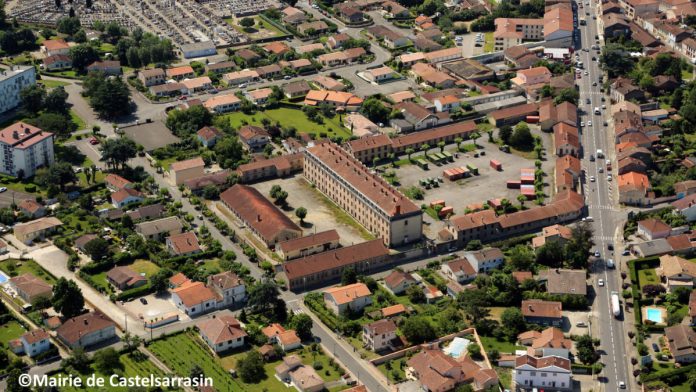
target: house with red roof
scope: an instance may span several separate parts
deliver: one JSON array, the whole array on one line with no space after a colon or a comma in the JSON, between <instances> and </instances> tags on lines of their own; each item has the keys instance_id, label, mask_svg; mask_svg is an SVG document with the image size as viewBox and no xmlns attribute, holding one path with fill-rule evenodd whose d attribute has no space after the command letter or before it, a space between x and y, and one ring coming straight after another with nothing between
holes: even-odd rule
<instances>
[{"instance_id":1,"label":"house with red roof","mask_svg":"<svg viewBox=\"0 0 696 392\"><path fill-rule=\"evenodd\" d=\"M174 234L166 238L166 245L169 253L175 256L184 256L196 254L202 252L202 250L200 246L196 234L192 231Z\"/></svg>"},{"instance_id":2,"label":"house with red roof","mask_svg":"<svg viewBox=\"0 0 696 392\"><path fill-rule=\"evenodd\" d=\"M670 235L672 230L671 226L663 222L662 220L654 218L649 218L637 222L637 230L636 234L650 241L661 238L666 238Z\"/></svg>"},{"instance_id":3,"label":"house with red roof","mask_svg":"<svg viewBox=\"0 0 696 392\"><path fill-rule=\"evenodd\" d=\"M42 217L46 215L46 210L44 206L36 201L32 199L22 199L17 206L20 211L25 215L33 219Z\"/></svg>"},{"instance_id":4,"label":"house with red roof","mask_svg":"<svg viewBox=\"0 0 696 392\"><path fill-rule=\"evenodd\" d=\"M200 321L196 325L201 337L215 354L241 347L245 344L245 340L248 335L244 330L240 322L231 314L218 314L214 316Z\"/></svg>"},{"instance_id":5,"label":"house with red roof","mask_svg":"<svg viewBox=\"0 0 696 392\"><path fill-rule=\"evenodd\" d=\"M112 204L115 208L121 208L127 205L140 202L144 200L145 196L143 193L135 189L129 188L124 188L120 190L111 194L111 198Z\"/></svg>"}]
</instances>

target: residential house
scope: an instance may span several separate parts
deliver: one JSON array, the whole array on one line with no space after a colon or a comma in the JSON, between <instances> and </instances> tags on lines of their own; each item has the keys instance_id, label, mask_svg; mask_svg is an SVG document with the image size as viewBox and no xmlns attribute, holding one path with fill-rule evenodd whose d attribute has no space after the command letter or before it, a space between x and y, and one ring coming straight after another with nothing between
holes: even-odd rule
<instances>
[{"instance_id":1,"label":"residential house","mask_svg":"<svg viewBox=\"0 0 696 392\"><path fill-rule=\"evenodd\" d=\"M630 36L631 32L629 19L625 15L618 13L608 13L601 16L599 20L601 26L600 28L603 32L605 37Z\"/></svg>"},{"instance_id":2,"label":"residential house","mask_svg":"<svg viewBox=\"0 0 696 392\"><path fill-rule=\"evenodd\" d=\"M24 199L19 202L17 206L20 212L26 216L30 218L38 218L42 217L46 215L46 211L45 207L41 204L32 199Z\"/></svg>"},{"instance_id":3,"label":"residential house","mask_svg":"<svg viewBox=\"0 0 696 392\"><path fill-rule=\"evenodd\" d=\"M460 108L460 102L458 97L451 95L440 97L435 99L434 104L437 112L449 112L456 109Z\"/></svg>"},{"instance_id":4,"label":"residential house","mask_svg":"<svg viewBox=\"0 0 696 392\"><path fill-rule=\"evenodd\" d=\"M419 104L411 102L403 102L394 106L394 108L402 114L403 118L390 120L390 125L401 132L406 132L417 131L429 128L432 128L443 122L441 120L438 116Z\"/></svg>"},{"instance_id":5,"label":"residential house","mask_svg":"<svg viewBox=\"0 0 696 392\"><path fill-rule=\"evenodd\" d=\"M580 149L580 142L578 128L562 121L553 126L554 138L554 148L557 156L562 157L566 155L570 155L576 157L578 156Z\"/></svg>"},{"instance_id":6,"label":"residential house","mask_svg":"<svg viewBox=\"0 0 696 392\"><path fill-rule=\"evenodd\" d=\"M21 242L25 244L30 244L36 240L43 240L48 235L56 231L63 223L58 218L52 217L43 217L38 219L23 223L16 224L13 229L14 236Z\"/></svg>"},{"instance_id":7,"label":"residential house","mask_svg":"<svg viewBox=\"0 0 696 392\"><path fill-rule=\"evenodd\" d=\"M545 282L547 293L554 295L574 295L587 296L586 270L577 270L557 269L549 269L539 272L539 281Z\"/></svg>"},{"instance_id":8,"label":"residential house","mask_svg":"<svg viewBox=\"0 0 696 392\"><path fill-rule=\"evenodd\" d=\"M86 253L85 246L86 248L86 244L93 240L100 237L94 234L85 234L75 239L74 244L77 249L84 253Z\"/></svg>"},{"instance_id":9,"label":"residential house","mask_svg":"<svg viewBox=\"0 0 696 392\"><path fill-rule=\"evenodd\" d=\"M323 380L312 367L302 365L301 360L296 356L293 355L283 358L283 363L279 365L275 368L276 376L283 382L294 385L301 392L318 392L324 390L325 386Z\"/></svg>"},{"instance_id":10,"label":"residential house","mask_svg":"<svg viewBox=\"0 0 696 392\"><path fill-rule=\"evenodd\" d=\"M381 83L389 80L394 79L395 75L397 75L390 67L386 66L366 70L364 73L365 78L374 83Z\"/></svg>"},{"instance_id":11,"label":"residential house","mask_svg":"<svg viewBox=\"0 0 696 392\"><path fill-rule=\"evenodd\" d=\"M210 318L199 321L196 325L202 338L215 354L244 346L246 337L248 336L242 328L241 324L232 314L219 314Z\"/></svg>"},{"instance_id":12,"label":"residential house","mask_svg":"<svg viewBox=\"0 0 696 392\"><path fill-rule=\"evenodd\" d=\"M116 192L122 189L127 188L132 188L133 186L132 182L116 174L110 173L105 176L104 181L108 189L112 192Z\"/></svg>"},{"instance_id":13,"label":"residential house","mask_svg":"<svg viewBox=\"0 0 696 392\"><path fill-rule=\"evenodd\" d=\"M134 271L129 266L117 266L108 271L106 275L107 281L119 290L126 290L139 287L144 285L149 281L146 277Z\"/></svg>"},{"instance_id":14,"label":"residential house","mask_svg":"<svg viewBox=\"0 0 696 392\"><path fill-rule=\"evenodd\" d=\"M59 38L60 39L45 40L42 44L42 51L46 56L65 55L70 55L70 47L68 43L63 39Z\"/></svg>"},{"instance_id":15,"label":"residential house","mask_svg":"<svg viewBox=\"0 0 696 392\"><path fill-rule=\"evenodd\" d=\"M174 234L166 238L166 246L170 254L174 256L186 256L196 254L202 252L202 250L198 242L197 236L194 232L191 231L187 232Z\"/></svg>"},{"instance_id":16,"label":"residential house","mask_svg":"<svg viewBox=\"0 0 696 392\"><path fill-rule=\"evenodd\" d=\"M338 315L345 314L346 311L359 312L365 307L372 303L371 293L367 286L363 283L354 283L349 285L330 288L323 291L324 302L328 309Z\"/></svg>"},{"instance_id":17,"label":"residential house","mask_svg":"<svg viewBox=\"0 0 696 392\"><path fill-rule=\"evenodd\" d=\"M639 205L639 206L652 204L651 203L650 195L648 193L651 188L648 177L644 173L630 172L625 174L619 175L617 179L619 191L619 202L628 205Z\"/></svg>"},{"instance_id":18,"label":"residential house","mask_svg":"<svg viewBox=\"0 0 696 392\"><path fill-rule=\"evenodd\" d=\"M405 293L409 287L419 284L417 281L410 273L395 269L388 275L384 279L385 286L392 294L396 295L400 295Z\"/></svg>"},{"instance_id":19,"label":"residential house","mask_svg":"<svg viewBox=\"0 0 696 392\"><path fill-rule=\"evenodd\" d=\"M236 66L235 62L230 60L231 61L223 61L215 63L208 64L206 67L208 72L212 72L218 74L223 74L228 73L234 70Z\"/></svg>"},{"instance_id":20,"label":"residential house","mask_svg":"<svg viewBox=\"0 0 696 392\"><path fill-rule=\"evenodd\" d=\"M290 6L283 8L282 12L283 16L282 17L283 22L292 25L298 25L306 21L308 17L303 11L297 8Z\"/></svg>"},{"instance_id":21,"label":"residential house","mask_svg":"<svg viewBox=\"0 0 696 392\"><path fill-rule=\"evenodd\" d=\"M262 332L268 339L269 343L279 345L285 353L301 347L301 340L298 336L295 330L287 330L280 324L275 323L263 328L262 327Z\"/></svg>"},{"instance_id":22,"label":"residential house","mask_svg":"<svg viewBox=\"0 0 696 392\"><path fill-rule=\"evenodd\" d=\"M174 67L166 70L166 74L167 78L179 81L189 78L195 78L196 76L195 72L190 65L183 65L185 66Z\"/></svg>"},{"instance_id":23,"label":"residential house","mask_svg":"<svg viewBox=\"0 0 696 392\"><path fill-rule=\"evenodd\" d=\"M110 194L112 205L116 208L121 208L130 204L142 202L146 196L141 192L132 188L124 188L120 190Z\"/></svg>"},{"instance_id":24,"label":"residential house","mask_svg":"<svg viewBox=\"0 0 696 392\"><path fill-rule=\"evenodd\" d=\"M108 76L118 76L122 74L122 70L121 65L119 61L111 60L107 60L103 61L96 61L86 67L88 72L101 72Z\"/></svg>"},{"instance_id":25,"label":"residential house","mask_svg":"<svg viewBox=\"0 0 696 392\"><path fill-rule=\"evenodd\" d=\"M384 45L385 46L390 49L396 49L408 45L410 41L407 37L388 28L382 25L376 25L370 27L366 29L368 35L372 36L375 40L381 40Z\"/></svg>"},{"instance_id":26,"label":"residential house","mask_svg":"<svg viewBox=\"0 0 696 392\"><path fill-rule=\"evenodd\" d=\"M289 99L297 98L305 96L311 89L308 83L304 80L300 80L283 85L282 89L285 94L285 96Z\"/></svg>"},{"instance_id":27,"label":"residential house","mask_svg":"<svg viewBox=\"0 0 696 392\"><path fill-rule=\"evenodd\" d=\"M680 324L665 328L665 337L670 352L677 363L686 364L696 362L696 333L691 327Z\"/></svg>"},{"instance_id":28,"label":"residential house","mask_svg":"<svg viewBox=\"0 0 696 392\"><path fill-rule=\"evenodd\" d=\"M8 280L9 287L23 300L28 304L32 304L40 298L45 298L50 299L53 295L52 291L53 287L42 279L35 276L30 273L26 273L13 277Z\"/></svg>"},{"instance_id":29,"label":"residential house","mask_svg":"<svg viewBox=\"0 0 696 392\"><path fill-rule=\"evenodd\" d=\"M204 170L205 164L201 157L194 158L182 161L178 161L171 164L169 169L170 175L175 185L181 185L187 180L194 178L203 176L205 174Z\"/></svg>"},{"instance_id":30,"label":"residential house","mask_svg":"<svg viewBox=\"0 0 696 392\"><path fill-rule=\"evenodd\" d=\"M236 308L242 305L247 300L246 287L244 281L231 271L225 271L220 273L208 276L207 281L207 287L213 291L217 297L217 302L216 306L218 309L225 308Z\"/></svg>"},{"instance_id":31,"label":"residential house","mask_svg":"<svg viewBox=\"0 0 696 392\"><path fill-rule=\"evenodd\" d=\"M513 374L513 382L517 387L526 389L537 388L546 388L566 390L572 389L572 376L571 367L569 359L557 356L550 356L538 358L530 355L524 355L516 358Z\"/></svg>"},{"instance_id":32,"label":"residential house","mask_svg":"<svg viewBox=\"0 0 696 392\"><path fill-rule=\"evenodd\" d=\"M276 246L276 253L285 261L323 252L336 248L341 245L339 242L340 238L337 230L329 230L281 242Z\"/></svg>"},{"instance_id":33,"label":"residential house","mask_svg":"<svg viewBox=\"0 0 696 392\"><path fill-rule=\"evenodd\" d=\"M522 345L529 346L528 350L528 354L535 357L539 357L556 356L564 358L569 358L573 345L573 341L565 337L562 330L554 327L550 327L540 332L534 330L525 332L518 335L518 342Z\"/></svg>"},{"instance_id":34,"label":"residential house","mask_svg":"<svg viewBox=\"0 0 696 392\"><path fill-rule=\"evenodd\" d=\"M18 347L21 347L21 352L32 358L50 349L51 348L50 335L42 328L24 333L20 338L15 341L10 341L8 345L12 346L14 342L18 343Z\"/></svg>"},{"instance_id":35,"label":"residential house","mask_svg":"<svg viewBox=\"0 0 696 392\"><path fill-rule=\"evenodd\" d=\"M196 282L188 281L180 286L171 290L171 298L177 308L190 317L194 317L212 311L216 309L216 303L217 299L215 293L202 282Z\"/></svg>"},{"instance_id":36,"label":"residential house","mask_svg":"<svg viewBox=\"0 0 696 392\"><path fill-rule=\"evenodd\" d=\"M572 231L569 227L557 224L545 227L544 227L540 236L534 237L532 240L532 246L536 249L541 247L548 243L553 242L558 242L562 246L569 240L572 238Z\"/></svg>"},{"instance_id":37,"label":"residential house","mask_svg":"<svg viewBox=\"0 0 696 392\"><path fill-rule=\"evenodd\" d=\"M559 327L562 323L563 318L562 311L562 305L560 302L552 301L546 301L535 299L530 300L523 300L521 306L522 314L526 322Z\"/></svg>"},{"instance_id":38,"label":"residential house","mask_svg":"<svg viewBox=\"0 0 696 392\"><path fill-rule=\"evenodd\" d=\"M97 344L116 338L115 325L113 322L101 313L97 312L90 312L68 319L56 329L56 337L64 344L72 349L79 347L83 348Z\"/></svg>"},{"instance_id":39,"label":"residential house","mask_svg":"<svg viewBox=\"0 0 696 392\"><path fill-rule=\"evenodd\" d=\"M570 102L563 102L557 105L551 100L547 100L540 103L539 110L539 121L542 131L551 131L556 124L564 123L572 127L577 127L577 113L578 109L576 105Z\"/></svg>"},{"instance_id":40,"label":"residential house","mask_svg":"<svg viewBox=\"0 0 696 392\"><path fill-rule=\"evenodd\" d=\"M43 59L43 68L49 71L56 71L61 70L68 69L72 68L72 59L67 55L61 54L52 55L47 57Z\"/></svg>"},{"instance_id":41,"label":"residential house","mask_svg":"<svg viewBox=\"0 0 696 392\"><path fill-rule=\"evenodd\" d=\"M685 181L681 181L674 184L674 188L677 198L680 199L686 196L691 195L696 193L696 180L689 180Z\"/></svg>"},{"instance_id":42,"label":"residential house","mask_svg":"<svg viewBox=\"0 0 696 392\"><path fill-rule=\"evenodd\" d=\"M696 221L696 194L692 194L676 201L670 204L689 222Z\"/></svg>"},{"instance_id":43,"label":"residential house","mask_svg":"<svg viewBox=\"0 0 696 392\"><path fill-rule=\"evenodd\" d=\"M263 128L257 126L249 125L243 125L238 131L239 139L242 143L248 150L253 151L263 150L265 146L269 143L271 138L269 133Z\"/></svg>"},{"instance_id":44,"label":"residential house","mask_svg":"<svg viewBox=\"0 0 696 392\"><path fill-rule=\"evenodd\" d=\"M270 43L263 46L263 49L267 52L280 56L284 55L286 53L291 51L291 49L288 45L283 42L278 41L274 41Z\"/></svg>"},{"instance_id":45,"label":"residential house","mask_svg":"<svg viewBox=\"0 0 696 392\"><path fill-rule=\"evenodd\" d=\"M176 82L172 83L166 83L158 85L154 85L149 88L150 93L156 97L170 97L188 93L186 87L182 83Z\"/></svg>"},{"instance_id":46,"label":"residential house","mask_svg":"<svg viewBox=\"0 0 696 392\"><path fill-rule=\"evenodd\" d=\"M150 220L148 219L160 218L164 215L165 211L164 206L160 203L156 203L148 205L139 207L136 209L128 212L127 214L133 221Z\"/></svg>"},{"instance_id":47,"label":"residential house","mask_svg":"<svg viewBox=\"0 0 696 392\"><path fill-rule=\"evenodd\" d=\"M343 91L346 86L339 81L333 78L322 75L317 75L312 81L317 84L321 89L333 91Z\"/></svg>"},{"instance_id":48,"label":"residential house","mask_svg":"<svg viewBox=\"0 0 696 392\"><path fill-rule=\"evenodd\" d=\"M349 113L344 118L344 126L350 130L351 134L360 138L365 138L371 136L379 132L379 126L371 121L360 113Z\"/></svg>"},{"instance_id":49,"label":"residential house","mask_svg":"<svg viewBox=\"0 0 696 392\"><path fill-rule=\"evenodd\" d=\"M208 148L212 148L218 140L224 136L217 128L210 126L205 126L197 131L197 138L200 143L204 146Z\"/></svg>"},{"instance_id":50,"label":"residential house","mask_svg":"<svg viewBox=\"0 0 696 392\"><path fill-rule=\"evenodd\" d=\"M689 316L691 320L690 325L696 325L696 290L690 292L688 307L689 315Z\"/></svg>"},{"instance_id":51,"label":"residential house","mask_svg":"<svg viewBox=\"0 0 696 392\"><path fill-rule=\"evenodd\" d=\"M302 236L302 230L271 202L262 195L259 191L254 188L240 184L236 184L228 189L220 195L221 200L226 207L240 220L247 226L249 230L253 233L268 246L272 247L281 242L300 237Z\"/></svg>"},{"instance_id":52,"label":"residential house","mask_svg":"<svg viewBox=\"0 0 696 392\"><path fill-rule=\"evenodd\" d=\"M321 35L325 34L328 30L328 26L325 21L318 20L320 21L304 22L297 26L297 31L301 34L305 36L314 36Z\"/></svg>"},{"instance_id":53,"label":"residential house","mask_svg":"<svg viewBox=\"0 0 696 392\"><path fill-rule=\"evenodd\" d=\"M258 77L265 79L273 79L278 77L282 75L282 67L278 64L271 64L259 67L254 70L258 75Z\"/></svg>"},{"instance_id":54,"label":"residential house","mask_svg":"<svg viewBox=\"0 0 696 392\"><path fill-rule=\"evenodd\" d=\"M327 43L330 48L336 50L334 49L340 48L343 44L351 39L351 38L348 34L344 33L340 33L331 36L328 38Z\"/></svg>"},{"instance_id":55,"label":"residential house","mask_svg":"<svg viewBox=\"0 0 696 392\"><path fill-rule=\"evenodd\" d=\"M636 100L640 101L644 99L644 94L643 90L633 84L631 80L627 78L619 77L611 85L611 99L616 102L620 102L626 100Z\"/></svg>"},{"instance_id":56,"label":"residential house","mask_svg":"<svg viewBox=\"0 0 696 392\"><path fill-rule=\"evenodd\" d=\"M474 391L483 391L497 386L499 381L496 373L493 369L483 368L469 357L463 357L456 359L444 353L438 349L427 348L417 353L407 361L406 378L415 381L421 385L419 390L443 392L454 390L456 386L469 383Z\"/></svg>"},{"instance_id":57,"label":"residential house","mask_svg":"<svg viewBox=\"0 0 696 392\"><path fill-rule=\"evenodd\" d=\"M392 346L392 342L397 338L396 331L397 333L397 327L393 320L387 319L383 319L365 325L363 326L362 339L364 347L375 352L380 352Z\"/></svg>"},{"instance_id":58,"label":"residential house","mask_svg":"<svg viewBox=\"0 0 696 392\"><path fill-rule=\"evenodd\" d=\"M341 19L347 22L352 24L361 23L364 19L364 13L360 10L347 5L347 3L343 3L336 6L335 7Z\"/></svg>"},{"instance_id":59,"label":"residential house","mask_svg":"<svg viewBox=\"0 0 696 392\"><path fill-rule=\"evenodd\" d=\"M665 280L668 291L671 291L676 288L681 287L693 288L696 277L696 264L688 260L678 256L670 255L660 256L660 267L656 271L658 275Z\"/></svg>"},{"instance_id":60,"label":"residential house","mask_svg":"<svg viewBox=\"0 0 696 392\"><path fill-rule=\"evenodd\" d=\"M258 80L260 77L259 73L255 70L244 69L246 70L236 71L224 74L222 79L227 85L232 86L236 86Z\"/></svg>"},{"instance_id":61,"label":"residential house","mask_svg":"<svg viewBox=\"0 0 696 392\"><path fill-rule=\"evenodd\" d=\"M528 69L518 70L515 78L511 79L512 84L521 88L525 88L533 86L538 86L540 87L546 84L549 84L552 76L552 73L545 66L541 66Z\"/></svg>"},{"instance_id":62,"label":"residential house","mask_svg":"<svg viewBox=\"0 0 696 392\"><path fill-rule=\"evenodd\" d=\"M469 282L476 278L477 274L477 270L471 265L467 258L458 259L441 264L441 273L447 278L455 281L461 284Z\"/></svg>"},{"instance_id":63,"label":"residential house","mask_svg":"<svg viewBox=\"0 0 696 392\"><path fill-rule=\"evenodd\" d=\"M668 237L671 233L672 228L668 225L659 219L653 218L649 218L637 222L637 230L636 234L648 240L654 240L660 238L664 238Z\"/></svg>"},{"instance_id":64,"label":"residential house","mask_svg":"<svg viewBox=\"0 0 696 392\"><path fill-rule=\"evenodd\" d=\"M175 234L182 233L183 225L180 219L176 216L172 216L170 217L163 218L155 220L143 222L136 224L135 229L136 233L140 234L146 240L163 241L165 237Z\"/></svg>"},{"instance_id":65,"label":"residential house","mask_svg":"<svg viewBox=\"0 0 696 392\"><path fill-rule=\"evenodd\" d=\"M502 252L499 248L485 248L480 250L467 252L465 253L465 257L469 262L474 270L479 273L488 272L501 266L504 262L504 256Z\"/></svg>"},{"instance_id":66,"label":"residential house","mask_svg":"<svg viewBox=\"0 0 696 392\"><path fill-rule=\"evenodd\" d=\"M213 87L212 80L207 76L198 77L187 79L185 79L180 82L184 87L186 89L186 93L192 94L206 90L212 89Z\"/></svg>"},{"instance_id":67,"label":"residential house","mask_svg":"<svg viewBox=\"0 0 696 392\"><path fill-rule=\"evenodd\" d=\"M205 108L214 113L220 114L239 110L241 107L242 101L236 95L232 94L221 94L207 99L203 105Z\"/></svg>"}]
</instances>

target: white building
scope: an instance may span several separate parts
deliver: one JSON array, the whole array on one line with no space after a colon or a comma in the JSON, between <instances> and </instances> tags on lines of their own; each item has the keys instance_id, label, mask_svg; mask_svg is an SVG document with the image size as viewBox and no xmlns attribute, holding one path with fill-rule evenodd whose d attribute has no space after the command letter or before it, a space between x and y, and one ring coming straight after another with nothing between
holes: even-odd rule
<instances>
[{"instance_id":1,"label":"white building","mask_svg":"<svg viewBox=\"0 0 696 392\"><path fill-rule=\"evenodd\" d=\"M488 248L466 253L465 257L469 262L476 272L486 272L499 267L504 263L504 256L501 250L497 248Z\"/></svg>"},{"instance_id":2,"label":"white building","mask_svg":"<svg viewBox=\"0 0 696 392\"><path fill-rule=\"evenodd\" d=\"M242 328L241 324L235 317L230 314L221 314L201 321L196 325L199 330L201 337L215 353L223 352L229 350L241 347L244 345L247 334Z\"/></svg>"},{"instance_id":3,"label":"white building","mask_svg":"<svg viewBox=\"0 0 696 392\"><path fill-rule=\"evenodd\" d=\"M9 69L0 69L0 114L1 114L20 105L21 100L20 93L23 89L36 84L36 74L34 66L16 66Z\"/></svg>"},{"instance_id":4,"label":"white building","mask_svg":"<svg viewBox=\"0 0 696 392\"><path fill-rule=\"evenodd\" d=\"M216 293L218 294L218 298L216 306L218 309L232 307L240 307L246 300L246 291L244 282L235 274L230 271L226 271L208 277L207 286Z\"/></svg>"},{"instance_id":5,"label":"white building","mask_svg":"<svg viewBox=\"0 0 696 392\"><path fill-rule=\"evenodd\" d=\"M37 168L45 166L50 166L54 161L54 137L53 133L45 132L38 128L21 122L18 122L0 131L0 173L21 177L30 177L34 175ZM4 95L0 92L0 101Z\"/></svg>"},{"instance_id":6,"label":"white building","mask_svg":"<svg viewBox=\"0 0 696 392\"><path fill-rule=\"evenodd\" d=\"M324 291L324 301L328 309L339 315L343 314L349 308L355 312L359 312L372 303L370 290L364 283L356 283L349 285L331 288Z\"/></svg>"},{"instance_id":7,"label":"white building","mask_svg":"<svg viewBox=\"0 0 696 392\"><path fill-rule=\"evenodd\" d=\"M567 358L552 356L538 358L527 355L516 357L515 368L513 375L514 383L520 388L529 389L533 388L568 389L572 389L572 376L570 362Z\"/></svg>"},{"instance_id":8,"label":"white building","mask_svg":"<svg viewBox=\"0 0 696 392\"><path fill-rule=\"evenodd\" d=\"M396 332L397 330L396 324L391 319L384 319L368 324L363 327L363 344L369 349L373 351L380 351L390 347L392 341L397 338Z\"/></svg>"},{"instance_id":9,"label":"white building","mask_svg":"<svg viewBox=\"0 0 696 392\"><path fill-rule=\"evenodd\" d=\"M193 317L216 310L216 297L213 291L208 288L201 282L189 282L171 291L171 298L177 308L187 315Z\"/></svg>"},{"instance_id":10,"label":"white building","mask_svg":"<svg viewBox=\"0 0 696 392\"><path fill-rule=\"evenodd\" d=\"M186 59L208 56L211 56L217 54L215 44L211 41L203 41L205 42L190 43L181 45L180 48L183 55Z\"/></svg>"},{"instance_id":11,"label":"white building","mask_svg":"<svg viewBox=\"0 0 696 392\"><path fill-rule=\"evenodd\" d=\"M36 330L30 331L22 335L19 339L21 343L23 348L23 352L30 357L34 357L42 352L47 351L50 347L50 339L48 333L43 329L38 329Z\"/></svg>"}]
</instances>

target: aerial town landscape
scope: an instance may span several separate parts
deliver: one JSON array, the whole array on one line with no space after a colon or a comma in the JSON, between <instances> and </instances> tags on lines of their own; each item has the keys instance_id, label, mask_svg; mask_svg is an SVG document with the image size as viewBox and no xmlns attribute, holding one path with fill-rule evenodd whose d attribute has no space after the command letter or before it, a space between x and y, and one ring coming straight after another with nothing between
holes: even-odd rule
<instances>
[{"instance_id":1,"label":"aerial town landscape","mask_svg":"<svg viewBox=\"0 0 696 392\"><path fill-rule=\"evenodd\" d=\"M696 391L696 219L696 2L677 0L0 0L0 391L298 391L391 392Z\"/></svg>"}]
</instances>

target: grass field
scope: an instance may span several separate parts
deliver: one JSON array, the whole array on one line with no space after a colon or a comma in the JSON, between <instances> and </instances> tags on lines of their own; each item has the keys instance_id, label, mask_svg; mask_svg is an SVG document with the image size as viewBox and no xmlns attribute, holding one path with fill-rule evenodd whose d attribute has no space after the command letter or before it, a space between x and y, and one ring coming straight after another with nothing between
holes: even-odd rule
<instances>
[{"instance_id":1,"label":"grass field","mask_svg":"<svg viewBox=\"0 0 696 392\"><path fill-rule=\"evenodd\" d=\"M0 343L7 348L8 342L18 338L26 332L24 328L19 322L12 320L0 326Z\"/></svg>"},{"instance_id":2,"label":"grass field","mask_svg":"<svg viewBox=\"0 0 696 392\"><path fill-rule=\"evenodd\" d=\"M151 374L157 377L161 377L165 376L164 372L155 366L149 359L141 360L137 360L128 355L124 354L120 356L120 362L123 366L123 370L117 370L116 373L124 377L147 376ZM60 391L67 391L71 392L84 391L84 388L61 387ZM102 390L115 391L128 391L133 389L114 387L109 387ZM109 385L108 377L112 374L103 375L95 369L92 370L100 377L105 377L105 385Z\"/></svg>"},{"instance_id":3,"label":"grass field","mask_svg":"<svg viewBox=\"0 0 696 392\"><path fill-rule=\"evenodd\" d=\"M52 80L38 80L37 82L44 85L45 87L50 89L51 88L59 87L68 85L70 83L62 81Z\"/></svg>"},{"instance_id":4,"label":"grass field","mask_svg":"<svg viewBox=\"0 0 696 392\"><path fill-rule=\"evenodd\" d=\"M386 375L390 382L397 383L406 379L404 370L400 368L400 359L391 361L390 366L391 364L391 369L387 369L387 363L390 362L385 362L379 365L378 368L384 375Z\"/></svg>"},{"instance_id":5,"label":"grass field","mask_svg":"<svg viewBox=\"0 0 696 392\"><path fill-rule=\"evenodd\" d=\"M639 285L642 291L643 286L647 285L651 285L660 284L660 280L657 275L654 269L644 269L638 271Z\"/></svg>"},{"instance_id":6,"label":"grass field","mask_svg":"<svg viewBox=\"0 0 696 392\"><path fill-rule=\"evenodd\" d=\"M500 353L514 353L515 350L520 349L526 349L522 346L516 346L515 344L503 341L499 341L493 337L485 337L481 336L480 338L486 352L490 352L492 350L496 350Z\"/></svg>"},{"instance_id":7,"label":"grass field","mask_svg":"<svg viewBox=\"0 0 696 392\"><path fill-rule=\"evenodd\" d=\"M77 125L77 130L81 130L86 129L87 126L84 120L80 117L79 117L75 111L71 109L69 113L72 121Z\"/></svg>"},{"instance_id":8,"label":"grass field","mask_svg":"<svg viewBox=\"0 0 696 392\"><path fill-rule=\"evenodd\" d=\"M288 108L277 108L272 110L261 111L251 116L240 112L225 115L229 120L233 127L238 128L242 125L242 121L245 120L250 124L255 125L261 125L262 118L268 118L272 123L279 122L284 126L296 128L298 132L303 132L319 136L322 132L330 137L335 135L348 139L350 135L349 131L342 127L337 116L331 119L323 117L324 124L319 124L309 121L306 116L301 110Z\"/></svg>"},{"instance_id":9,"label":"grass field","mask_svg":"<svg viewBox=\"0 0 696 392\"><path fill-rule=\"evenodd\" d=\"M271 24L262 19L257 16L252 17L255 23L253 27L248 31L247 31L241 26L237 23L234 23L233 18L228 18L224 19L225 22L239 32L248 36L253 39L261 39L266 38L277 37L285 34L280 30Z\"/></svg>"},{"instance_id":10,"label":"grass field","mask_svg":"<svg viewBox=\"0 0 696 392\"><path fill-rule=\"evenodd\" d=\"M138 259L129 267L138 273L144 273L146 277L150 277L157 273L161 269L157 265L147 260L142 259Z\"/></svg>"},{"instance_id":11,"label":"grass field","mask_svg":"<svg viewBox=\"0 0 696 392\"><path fill-rule=\"evenodd\" d=\"M489 52L493 52L495 39L494 40L493 32L485 32L485 37L484 52L489 53Z\"/></svg>"},{"instance_id":12,"label":"grass field","mask_svg":"<svg viewBox=\"0 0 696 392\"><path fill-rule=\"evenodd\" d=\"M28 260L8 259L0 262L0 270L1 270L11 277L18 276L26 273L30 273L37 277L38 277L50 284L55 283L56 279L52 276L33 260Z\"/></svg>"}]
</instances>

